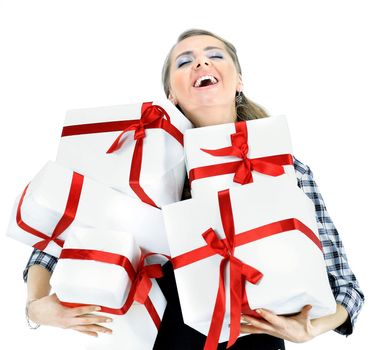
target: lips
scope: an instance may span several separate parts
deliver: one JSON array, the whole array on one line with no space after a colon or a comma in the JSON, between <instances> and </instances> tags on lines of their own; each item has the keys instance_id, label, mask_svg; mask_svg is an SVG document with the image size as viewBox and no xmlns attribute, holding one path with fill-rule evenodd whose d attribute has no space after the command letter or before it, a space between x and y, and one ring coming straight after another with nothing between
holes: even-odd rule
<instances>
[{"instance_id":1,"label":"lips","mask_svg":"<svg viewBox=\"0 0 384 350\"><path fill-rule=\"evenodd\" d=\"M201 75L201 76L197 78L193 85L194 88L200 88L214 85L218 83L218 79L214 76L211 74L204 74L206 75Z\"/></svg>"}]
</instances>

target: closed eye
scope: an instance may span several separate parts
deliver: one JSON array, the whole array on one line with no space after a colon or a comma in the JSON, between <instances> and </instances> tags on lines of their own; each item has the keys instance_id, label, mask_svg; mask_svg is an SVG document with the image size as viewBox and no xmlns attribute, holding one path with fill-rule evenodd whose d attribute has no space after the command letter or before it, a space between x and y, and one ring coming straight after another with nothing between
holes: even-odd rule
<instances>
[{"instance_id":1,"label":"closed eye","mask_svg":"<svg viewBox=\"0 0 384 350\"><path fill-rule=\"evenodd\" d=\"M192 62L190 61L186 61L182 62L178 64L178 68L179 68L186 64Z\"/></svg>"},{"instance_id":2,"label":"closed eye","mask_svg":"<svg viewBox=\"0 0 384 350\"><path fill-rule=\"evenodd\" d=\"M223 56L219 54L215 54L209 57L212 58L218 58L223 59Z\"/></svg>"},{"instance_id":3,"label":"closed eye","mask_svg":"<svg viewBox=\"0 0 384 350\"><path fill-rule=\"evenodd\" d=\"M218 53L215 53L210 56L207 56L211 59L222 59L224 58L222 54ZM177 64L177 68L179 68L185 65L186 64L193 62L190 60L184 60L186 61L182 61L178 63Z\"/></svg>"}]
</instances>

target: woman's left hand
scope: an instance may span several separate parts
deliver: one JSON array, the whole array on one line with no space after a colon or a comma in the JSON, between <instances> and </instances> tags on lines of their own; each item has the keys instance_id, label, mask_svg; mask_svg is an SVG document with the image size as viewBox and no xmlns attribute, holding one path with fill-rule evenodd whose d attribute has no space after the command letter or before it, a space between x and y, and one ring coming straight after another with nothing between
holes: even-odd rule
<instances>
[{"instance_id":1,"label":"woman's left hand","mask_svg":"<svg viewBox=\"0 0 384 350\"><path fill-rule=\"evenodd\" d=\"M309 318L309 312L312 307L313 306L307 305L303 307L300 313L293 316L279 316L265 309L259 309L260 319L245 315L242 315L242 320L246 322L241 324L240 332L245 333L264 333L296 343L302 343L312 339L316 336L314 328Z\"/></svg>"}]
</instances>

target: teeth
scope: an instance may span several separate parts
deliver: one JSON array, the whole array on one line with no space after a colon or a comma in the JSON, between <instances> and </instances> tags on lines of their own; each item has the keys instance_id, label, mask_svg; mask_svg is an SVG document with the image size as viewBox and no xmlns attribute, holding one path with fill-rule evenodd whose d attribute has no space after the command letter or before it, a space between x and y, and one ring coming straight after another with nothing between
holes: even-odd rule
<instances>
[{"instance_id":1,"label":"teeth","mask_svg":"<svg viewBox=\"0 0 384 350\"><path fill-rule=\"evenodd\" d=\"M205 75L207 76L203 76L197 79L194 85L194 87L200 87L203 80L207 80L208 79L214 84L218 82L216 78L210 75Z\"/></svg>"}]
</instances>

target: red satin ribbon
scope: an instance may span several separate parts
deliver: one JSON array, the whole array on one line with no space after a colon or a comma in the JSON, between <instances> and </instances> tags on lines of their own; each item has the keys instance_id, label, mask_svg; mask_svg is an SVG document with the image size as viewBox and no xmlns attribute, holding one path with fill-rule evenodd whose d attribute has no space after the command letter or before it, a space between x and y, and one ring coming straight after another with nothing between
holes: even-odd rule
<instances>
[{"instance_id":1,"label":"red satin ribbon","mask_svg":"<svg viewBox=\"0 0 384 350\"><path fill-rule=\"evenodd\" d=\"M220 254L223 258L220 264L220 270L219 285L214 309L210 327L205 345L204 350L211 350L216 349L219 339L225 314L225 267L229 261L230 267L230 302L231 306L230 317L230 335L227 348L234 344L240 332L240 318L242 310L249 315L250 310L245 290L245 281L252 283L257 283L262 277L262 273L256 269L244 263L234 256L234 248L273 235L292 230L297 230L305 234L322 252L322 245L318 238L310 228L297 219L292 218L275 222L237 234L235 234L232 209L231 204L229 190L225 190L218 193L219 204L221 220L226 238L220 240L212 228L208 229L202 235L207 243L207 245L172 258L172 262L174 269L180 268L203 259L207 258L216 254Z\"/></svg>"},{"instance_id":2,"label":"red satin ribbon","mask_svg":"<svg viewBox=\"0 0 384 350\"><path fill-rule=\"evenodd\" d=\"M123 315L128 311L134 301L137 301L145 306L157 329L160 327L161 319L148 295L152 287L151 278L161 278L163 275L162 269L160 264L144 265L146 258L155 254L153 253L149 253L141 256L138 266L136 271L129 259L122 255L98 250L74 249L64 248L61 253L59 259L92 260L120 266L124 268L132 282L131 288L126 300L121 308L112 308L104 306L101 306L101 311L104 312L117 315ZM60 303L68 307L74 307L83 306L88 304L62 302Z\"/></svg>"},{"instance_id":3,"label":"red satin ribbon","mask_svg":"<svg viewBox=\"0 0 384 350\"><path fill-rule=\"evenodd\" d=\"M214 156L232 156L240 158L242 160L221 164L217 164L191 169L189 173L189 179L190 183L197 179L220 175L234 173L233 181L242 184L253 183L252 171L257 171L257 172L272 176L278 176L284 174L284 169L283 165L293 164L293 157L289 154L285 154L255 158L252 159L248 158L248 153L249 149L248 144L248 140L247 125L245 121L235 123L236 132L231 135L231 146L215 150L200 149L203 151Z\"/></svg>"},{"instance_id":4,"label":"red satin ribbon","mask_svg":"<svg viewBox=\"0 0 384 350\"><path fill-rule=\"evenodd\" d=\"M58 238L71 224L75 218L81 194L84 177L80 173L73 172L71 184L65 210L63 214L53 231L51 237L33 228L24 222L21 216L21 209L25 195L29 185L27 185L22 194L18 204L16 216L16 221L18 226L25 231L43 239L32 246L40 250L44 250L51 241L53 241L61 247L63 247L64 241Z\"/></svg>"},{"instance_id":5,"label":"red satin ribbon","mask_svg":"<svg viewBox=\"0 0 384 350\"><path fill-rule=\"evenodd\" d=\"M219 286L212 318L205 349L211 349L216 348L220 335L225 313L225 268L229 262L230 272L230 290L231 288L230 301L231 306L230 313L230 337L228 343L228 347L234 344L240 332L240 324L241 308L244 297L245 289L245 281L255 284L262 278L263 274L259 271L251 266L244 263L233 255L234 249L233 245L228 244L229 240L224 242L217 237L216 233L212 228L202 234L207 243L215 252L223 257L220 264L220 271Z\"/></svg>"},{"instance_id":6,"label":"red satin ribbon","mask_svg":"<svg viewBox=\"0 0 384 350\"><path fill-rule=\"evenodd\" d=\"M146 258L153 255L159 255L154 253L148 253L141 256L135 279L132 286L133 292L133 299L139 303L144 304L158 330L160 327L161 319L156 310L150 298L149 297L149 293L152 287L152 283L151 278L159 278L163 277L162 269L160 264L144 265ZM167 258L169 261L170 257L162 254L161 254L159 254Z\"/></svg>"},{"instance_id":7,"label":"red satin ribbon","mask_svg":"<svg viewBox=\"0 0 384 350\"><path fill-rule=\"evenodd\" d=\"M145 193L139 182L141 169L143 149L143 145L146 129L156 128L160 128L164 130L172 136L183 146L183 135L175 126L171 124L171 120L169 115L164 108L158 105L153 105L152 102L146 102L142 104L141 113L141 118L136 120L118 121L96 123L80 125L65 126L62 133L62 137L68 136L102 132L121 131L106 153L112 153L118 150L122 145L124 141L122 139L125 134L130 131L134 131L134 139L136 142L132 159L130 174L129 179L129 184L133 190L142 201L152 206L157 207L153 200Z\"/></svg>"}]
</instances>

